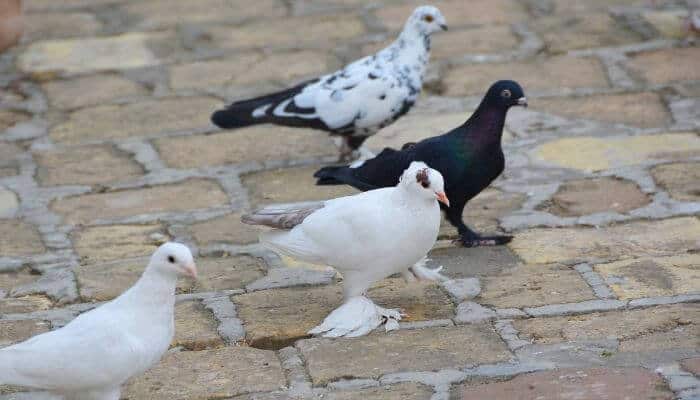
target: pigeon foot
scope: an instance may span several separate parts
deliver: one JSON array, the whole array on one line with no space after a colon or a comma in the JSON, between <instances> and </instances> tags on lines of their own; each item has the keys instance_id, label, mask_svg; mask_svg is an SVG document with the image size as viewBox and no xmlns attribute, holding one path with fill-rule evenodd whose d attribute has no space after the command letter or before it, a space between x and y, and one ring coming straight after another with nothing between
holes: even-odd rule
<instances>
[{"instance_id":1,"label":"pigeon foot","mask_svg":"<svg viewBox=\"0 0 700 400\"><path fill-rule=\"evenodd\" d=\"M418 280L436 281L440 282L449 280L449 278L439 273L443 268L442 266L432 269L429 268L425 265L428 260L427 256L421 260L407 270L403 274L405 280L409 282L411 281Z\"/></svg>"},{"instance_id":2,"label":"pigeon foot","mask_svg":"<svg viewBox=\"0 0 700 400\"><path fill-rule=\"evenodd\" d=\"M375 304L368 298L364 296L357 296L349 299L342 305L336 309L324 319L323 323L312 329L308 333L314 335L320 335L324 337L356 337L365 335L384 323L387 331L398 329L398 322L405 315L396 309L386 309Z\"/></svg>"},{"instance_id":3,"label":"pigeon foot","mask_svg":"<svg viewBox=\"0 0 700 400\"><path fill-rule=\"evenodd\" d=\"M499 236L489 236L463 237L453 242L457 243L461 243L465 247L497 246L506 244L510 242L513 238L513 236L507 235L503 235Z\"/></svg>"}]
</instances>

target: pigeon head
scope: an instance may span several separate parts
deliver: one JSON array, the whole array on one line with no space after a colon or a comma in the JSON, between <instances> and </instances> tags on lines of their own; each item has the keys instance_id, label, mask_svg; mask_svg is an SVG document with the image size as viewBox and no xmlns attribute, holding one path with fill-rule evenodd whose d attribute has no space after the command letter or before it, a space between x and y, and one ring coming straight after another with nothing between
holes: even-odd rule
<instances>
[{"instance_id":1,"label":"pigeon head","mask_svg":"<svg viewBox=\"0 0 700 400\"><path fill-rule=\"evenodd\" d=\"M439 9L433 6L421 6L416 8L407 22L406 27L412 27L416 29L422 34L429 35L435 32L448 29L445 18L442 14Z\"/></svg>"},{"instance_id":2,"label":"pigeon head","mask_svg":"<svg viewBox=\"0 0 700 400\"><path fill-rule=\"evenodd\" d=\"M506 108L514 106L520 106L527 107L527 101L522 88L517 82L510 80L501 80L493 84L489 89L484 99L490 104L499 105Z\"/></svg>"},{"instance_id":3,"label":"pigeon head","mask_svg":"<svg viewBox=\"0 0 700 400\"><path fill-rule=\"evenodd\" d=\"M163 274L178 276L187 276L193 278L197 278L197 269L190 251L188 247L182 244L173 242L167 242L160 246L155 252L151 258L150 266Z\"/></svg>"},{"instance_id":4,"label":"pigeon head","mask_svg":"<svg viewBox=\"0 0 700 400\"><path fill-rule=\"evenodd\" d=\"M444 180L442 174L438 171L427 166L424 162L414 161L409 166L404 172L400 178L399 184L411 191L429 200L437 200L443 203L449 207L449 201L444 191Z\"/></svg>"}]
</instances>

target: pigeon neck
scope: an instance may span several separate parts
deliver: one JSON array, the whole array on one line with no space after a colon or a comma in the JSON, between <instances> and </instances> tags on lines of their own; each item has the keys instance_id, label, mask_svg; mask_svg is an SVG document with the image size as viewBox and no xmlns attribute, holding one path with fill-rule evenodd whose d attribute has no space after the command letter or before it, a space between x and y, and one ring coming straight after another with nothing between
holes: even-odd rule
<instances>
[{"instance_id":1,"label":"pigeon neck","mask_svg":"<svg viewBox=\"0 0 700 400\"><path fill-rule=\"evenodd\" d=\"M174 296L177 283L177 276L173 273L165 273L149 265L138 282L134 285L130 291L134 295L138 297L140 302L157 306L174 304L175 298Z\"/></svg>"},{"instance_id":2,"label":"pigeon neck","mask_svg":"<svg viewBox=\"0 0 700 400\"><path fill-rule=\"evenodd\" d=\"M500 147L507 109L501 106L489 104L484 100L468 120L463 124L463 128L458 131L471 139L469 143L477 143L485 146L494 145Z\"/></svg>"},{"instance_id":3,"label":"pigeon neck","mask_svg":"<svg viewBox=\"0 0 700 400\"><path fill-rule=\"evenodd\" d=\"M412 26L407 25L397 39L388 49L388 60L403 69L400 72L410 75L412 79L420 81L416 83L420 89L423 76L428 63L431 43L430 35L421 32Z\"/></svg>"}]
</instances>

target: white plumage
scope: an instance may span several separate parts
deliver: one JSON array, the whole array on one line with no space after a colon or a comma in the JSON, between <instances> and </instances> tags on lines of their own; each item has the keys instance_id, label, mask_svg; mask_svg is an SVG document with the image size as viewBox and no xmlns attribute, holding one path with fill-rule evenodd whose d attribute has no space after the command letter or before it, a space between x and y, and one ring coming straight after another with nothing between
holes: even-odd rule
<instances>
[{"instance_id":1,"label":"white plumage","mask_svg":"<svg viewBox=\"0 0 700 400\"><path fill-rule=\"evenodd\" d=\"M385 320L397 320L401 318L399 311L382 309L363 296L371 284L395 273L403 272L424 258L436 241L440 223L440 211L438 200L446 202L441 174L420 162L413 162L404 173L397 187L384 188L314 204L290 208L270 207L242 218L245 223L266 225L281 229L261 234L261 243L276 251L309 262L330 265L341 271L344 279L345 304L328 316L324 322L310 333L324 333L328 336L353 336L365 334Z\"/></svg>"},{"instance_id":2,"label":"white plumage","mask_svg":"<svg viewBox=\"0 0 700 400\"><path fill-rule=\"evenodd\" d=\"M196 276L196 269L191 253L186 246L175 243L166 243L159 247L152 257L143 275L136 284L114 300L79 316L63 328L36 336L26 341L0 350L0 383L50 391L64 396L68 399L93 400L119 400L120 386L131 377L140 374L158 362L170 345L174 332L174 309L176 281L179 275Z\"/></svg>"}]
</instances>

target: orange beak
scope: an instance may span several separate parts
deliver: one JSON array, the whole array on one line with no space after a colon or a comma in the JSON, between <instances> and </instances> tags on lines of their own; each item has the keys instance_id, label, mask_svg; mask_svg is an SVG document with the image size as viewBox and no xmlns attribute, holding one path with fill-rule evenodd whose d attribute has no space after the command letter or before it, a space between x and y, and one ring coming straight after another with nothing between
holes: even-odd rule
<instances>
[{"instance_id":1,"label":"orange beak","mask_svg":"<svg viewBox=\"0 0 700 400\"><path fill-rule=\"evenodd\" d=\"M442 203L449 207L450 205L449 201L445 193L443 192L438 192L440 193L436 193L437 200Z\"/></svg>"},{"instance_id":2,"label":"orange beak","mask_svg":"<svg viewBox=\"0 0 700 400\"><path fill-rule=\"evenodd\" d=\"M195 264L194 263L190 265L189 264L186 268L185 266L185 274L193 279L197 279L197 268Z\"/></svg>"}]
</instances>

